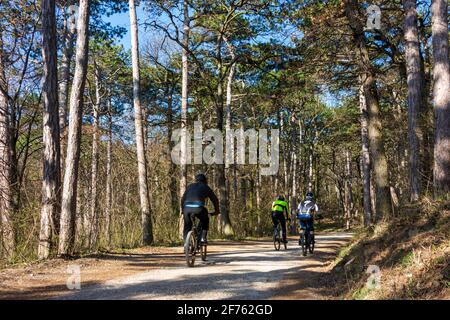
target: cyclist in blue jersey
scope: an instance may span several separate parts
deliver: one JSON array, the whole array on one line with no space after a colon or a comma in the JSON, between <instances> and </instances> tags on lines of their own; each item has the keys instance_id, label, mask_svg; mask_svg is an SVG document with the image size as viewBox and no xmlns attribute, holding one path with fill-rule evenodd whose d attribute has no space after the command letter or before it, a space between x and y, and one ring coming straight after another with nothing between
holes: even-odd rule
<instances>
[{"instance_id":1,"label":"cyclist in blue jersey","mask_svg":"<svg viewBox=\"0 0 450 320\"><path fill-rule=\"evenodd\" d=\"M308 192L306 195L305 200L300 203L298 207L297 216L299 220L301 230L309 230L313 236L314 233L314 220L315 216L319 214L319 208L315 201L314 202L314 197L312 192ZM301 245L301 241L299 238L299 245Z\"/></svg>"}]
</instances>

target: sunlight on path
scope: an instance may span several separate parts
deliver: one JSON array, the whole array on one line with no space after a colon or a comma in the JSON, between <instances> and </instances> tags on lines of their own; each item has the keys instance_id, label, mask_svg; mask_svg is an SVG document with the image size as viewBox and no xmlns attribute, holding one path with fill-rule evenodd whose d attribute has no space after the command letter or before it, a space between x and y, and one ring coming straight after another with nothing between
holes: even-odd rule
<instances>
[{"instance_id":1,"label":"sunlight on path","mask_svg":"<svg viewBox=\"0 0 450 320\"><path fill-rule=\"evenodd\" d=\"M183 266L157 269L106 282L102 285L83 289L79 292L59 297L63 299L267 299L271 297L283 278L298 272L323 265L319 260L322 250L334 250L339 246L339 242L349 238L349 234L342 233L318 236L317 243L317 250L314 255L302 258L297 242L293 237L289 243L288 251L275 251L271 242L235 243L236 250L226 250L222 252L212 252L208 257L208 262L203 262L197 259L195 268L188 268Z\"/></svg>"}]
</instances>

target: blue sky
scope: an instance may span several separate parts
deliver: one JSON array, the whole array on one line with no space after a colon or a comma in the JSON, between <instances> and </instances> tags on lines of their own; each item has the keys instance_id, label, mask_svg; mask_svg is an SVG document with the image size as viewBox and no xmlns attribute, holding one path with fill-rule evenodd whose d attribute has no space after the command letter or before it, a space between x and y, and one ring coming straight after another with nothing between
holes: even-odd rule
<instances>
[{"instance_id":1,"label":"blue sky","mask_svg":"<svg viewBox=\"0 0 450 320\"><path fill-rule=\"evenodd\" d=\"M128 10L127 12L114 14L109 17L104 18L106 22L110 22L114 26L118 26L123 27L128 31L118 42L123 45L126 50L129 50L131 46L130 30L129 21L129 15ZM139 35L139 41L140 45L151 39L151 35L146 32L142 23L146 20L148 13L144 11L142 7L137 7L137 12ZM324 92L319 95L322 102L326 104L330 107L335 107L339 105L340 99L336 96L328 92ZM257 39L257 41L261 41L261 39Z\"/></svg>"},{"instance_id":2,"label":"blue sky","mask_svg":"<svg viewBox=\"0 0 450 320\"><path fill-rule=\"evenodd\" d=\"M126 28L127 32L119 42L119 44L122 44L126 50L130 49L131 45L130 31L130 27L129 12L128 12L114 14L109 17L104 17L105 22L110 22L114 26L118 26ZM138 28L139 30L139 40L141 44L146 39L148 39L148 35L146 34L143 26L138 24L143 22L146 14L141 7L137 7Z\"/></svg>"}]
</instances>

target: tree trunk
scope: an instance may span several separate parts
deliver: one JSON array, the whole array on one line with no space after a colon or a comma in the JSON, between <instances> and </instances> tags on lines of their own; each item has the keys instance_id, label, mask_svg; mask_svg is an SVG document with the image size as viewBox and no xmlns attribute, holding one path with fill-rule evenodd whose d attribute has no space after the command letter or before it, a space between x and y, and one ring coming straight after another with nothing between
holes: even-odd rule
<instances>
[{"instance_id":1,"label":"tree trunk","mask_svg":"<svg viewBox=\"0 0 450 320\"><path fill-rule=\"evenodd\" d=\"M171 207L174 214L178 215L179 211L178 199L177 184L177 177L176 173L177 169L175 163L171 160L171 156L170 154L173 147L173 143L171 139L173 132L173 94L172 89L169 89L167 99L167 108L168 106L167 115L168 142L168 150L167 154L170 165L169 164L170 187Z\"/></svg>"},{"instance_id":2,"label":"tree trunk","mask_svg":"<svg viewBox=\"0 0 450 320\"><path fill-rule=\"evenodd\" d=\"M68 107L67 102L69 93L70 73L71 62L73 55L74 38L76 33L75 12L72 11L74 7L69 7L64 15L64 27L63 40L64 42L62 52L61 70L60 73L61 77L59 85L59 125L61 130L66 127L67 121L67 111Z\"/></svg>"},{"instance_id":3,"label":"tree trunk","mask_svg":"<svg viewBox=\"0 0 450 320\"><path fill-rule=\"evenodd\" d=\"M94 250L97 244L98 239L99 223L98 207L97 194L97 189L99 153L98 148L99 132L98 134L99 126L99 111L101 102L100 91L100 76L98 66L94 63L95 82L96 100L93 106L93 125L92 148L91 175L91 191L90 195L91 197L90 201L89 242L89 246L90 250Z\"/></svg>"},{"instance_id":4,"label":"tree trunk","mask_svg":"<svg viewBox=\"0 0 450 320\"><path fill-rule=\"evenodd\" d=\"M369 137L369 144L374 175L376 194L376 205L377 209L375 219L377 221L384 217L391 216L391 201L387 161L385 153L380 115L380 108L376 83L364 37L363 25L358 14L358 2L355 0L345 0L345 13L349 22L352 32L354 41L358 67L361 73L366 103L369 115L368 131Z\"/></svg>"},{"instance_id":5,"label":"tree trunk","mask_svg":"<svg viewBox=\"0 0 450 320\"><path fill-rule=\"evenodd\" d=\"M11 146L10 139L11 141L10 120L10 111L8 98L3 92L3 91L7 92L7 84L5 76L3 50L3 43L2 34L0 31L0 85L2 89L0 92L0 209L2 233L3 255L9 259L13 256L15 248L15 234L12 220L13 206L11 182L12 176L12 161Z\"/></svg>"},{"instance_id":6,"label":"tree trunk","mask_svg":"<svg viewBox=\"0 0 450 320\"><path fill-rule=\"evenodd\" d=\"M60 208L60 149L58 113L57 61L56 27L55 0L43 0L41 3L42 33L43 81L43 143L44 147L43 158L42 210L41 211L40 230L38 252L39 259L47 259L50 253L50 249L52 237L52 228L53 222L58 215Z\"/></svg>"},{"instance_id":7,"label":"tree trunk","mask_svg":"<svg viewBox=\"0 0 450 320\"><path fill-rule=\"evenodd\" d=\"M292 186L292 190L291 194L292 194L291 200L290 207L291 210L295 208L296 208L298 196L297 191L297 183L298 185L297 178L297 155L295 149L293 152L293 170L292 175L293 179Z\"/></svg>"},{"instance_id":8,"label":"tree trunk","mask_svg":"<svg viewBox=\"0 0 450 320\"><path fill-rule=\"evenodd\" d=\"M433 158L434 136L434 117L431 91L432 79L431 73L432 68L431 57L431 44L428 38L428 26L424 25L423 17L419 15L418 20L419 24L418 29L419 36L420 62L422 85L422 100L420 109L419 122L422 132L423 137L421 143L421 181L422 195L433 193ZM399 189L400 197L403 191Z\"/></svg>"},{"instance_id":9,"label":"tree trunk","mask_svg":"<svg viewBox=\"0 0 450 320\"><path fill-rule=\"evenodd\" d=\"M232 226L228 208L229 208L228 198L228 194L226 186L225 163L216 165L217 179L217 183L219 190L219 199L221 215L220 216L221 225L221 229L225 236L229 237L234 235L234 231ZM217 120L216 127L217 129L223 132L223 92L222 83L223 82L219 81L217 92L216 113ZM221 65L219 65L219 79L221 76Z\"/></svg>"},{"instance_id":10,"label":"tree trunk","mask_svg":"<svg viewBox=\"0 0 450 320\"><path fill-rule=\"evenodd\" d=\"M392 211L395 216L398 212L399 205L399 201L396 190L395 189L393 186L390 186L390 191L392 202Z\"/></svg>"},{"instance_id":11,"label":"tree trunk","mask_svg":"<svg viewBox=\"0 0 450 320\"><path fill-rule=\"evenodd\" d=\"M353 213L353 201L352 184L351 179L352 175L351 170L351 156L349 150L346 150L345 157L345 200L346 206L345 204L346 212L346 230L350 229L352 213Z\"/></svg>"},{"instance_id":12,"label":"tree trunk","mask_svg":"<svg viewBox=\"0 0 450 320\"><path fill-rule=\"evenodd\" d=\"M225 108L226 116L225 115L226 121L225 127L226 133L226 147L227 145L226 154L226 168L229 168L230 164L234 163L234 141L231 139L232 119L231 103L232 97L232 85L234 77L235 69L235 62L231 65L227 79L226 96ZM234 60L235 56L234 49L229 42L225 39L232 59Z\"/></svg>"},{"instance_id":13,"label":"tree trunk","mask_svg":"<svg viewBox=\"0 0 450 320\"><path fill-rule=\"evenodd\" d=\"M279 194L280 192L280 170L278 170L274 178L274 196ZM277 115L277 120L278 128L282 133L282 121L280 111L278 108Z\"/></svg>"},{"instance_id":14,"label":"tree trunk","mask_svg":"<svg viewBox=\"0 0 450 320\"><path fill-rule=\"evenodd\" d=\"M226 116L225 115L226 122L225 126L226 138L226 152L225 165L228 178L231 177L230 165L234 167L236 165L234 160L235 156L234 149L234 142L231 138L232 122L232 112L231 108L232 96L232 84L234 79L235 67L235 62L231 65L227 79L225 108ZM235 56L234 49L225 37L224 39L226 43L232 59L234 60ZM231 193L230 186L230 179L227 179L227 183L226 187L227 193L227 197L229 197ZM259 200L259 186L257 186L257 207L259 207L258 198ZM258 227L259 229L259 222Z\"/></svg>"},{"instance_id":15,"label":"tree trunk","mask_svg":"<svg viewBox=\"0 0 450 320\"><path fill-rule=\"evenodd\" d=\"M181 102L181 127L182 133L181 137L180 168L180 190L179 199L181 199L187 187L187 169L186 165L187 147L186 135L187 125L188 94L188 52L186 48L189 46L190 22L188 4L188 0L184 0L183 5L184 16L183 25L183 44L184 48L182 48L182 69ZM183 224L182 203L180 206L179 235L181 240L183 237Z\"/></svg>"},{"instance_id":16,"label":"tree trunk","mask_svg":"<svg viewBox=\"0 0 450 320\"><path fill-rule=\"evenodd\" d=\"M68 130L68 138L67 155L65 161L65 167L62 198L60 233L60 239L58 253L61 256L72 254L75 237L75 222L79 164L81 137L82 118L83 96L85 86L87 70L88 55L89 1L90 0L80 0L78 13L76 53L75 57L76 63L70 99L70 107L69 112L70 120Z\"/></svg>"},{"instance_id":17,"label":"tree trunk","mask_svg":"<svg viewBox=\"0 0 450 320\"><path fill-rule=\"evenodd\" d=\"M309 151L308 166L308 190L306 191L311 192L312 192L313 180L313 152L311 147Z\"/></svg>"},{"instance_id":18,"label":"tree trunk","mask_svg":"<svg viewBox=\"0 0 450 320\"><path fill-rule=\"evenodd\" d=\"M432 13L432 40L434 61L433 72L434 83L433 94L433 100L435 115L435 134L434 157L434 169L433 173L434 187L434 193L435 197L445 196L449 197L450 193L450 70L448 54L449 54L448 43L448 4L446 0L433 0L431 9Z\"/></svg>"},{"instance_id":19,"label":"tree trunk","mask_svg":"<svg viewBox=\"0 0 450 320\"><path fill-rule=\"evenodd\" d=\"M112 204L112 118L111 97L108 100L108 108L107 112L108 120L108 135L107 148L106 171L106 197L105 220L105 236L107 247L108 249L111 245L111 226Z\"/></svg>"},{"instance_id":20,"label":"tree trunk","mask_svg":"<svg viewBox=\"0 0 450 320\"><path fill-rule=\"evenodd\" d=\"M417 23L416 0L404 0L405 18L404 27L405 55L407 75L408 91L408 137L410 152L410 201L417 201L421 195L420 162L420 153L423 136L418 117L419 117L420 107L422 100L422 86L423 82L421 70L420 49L418 34Z\"/></svg>"},{"instance_id":21,"label":"tree trunk","mask_svg":"<svg viewBox=\"0 0 450 320\"><path fill-rule=\"evenodd\" d=\"M232 94L231 89L232 78L234 73L234 64L231 68L227 83L226 104L225 108L226 112L226 135L227 141L226 146L232 146L229 151L228 147L226 151L227 152L226 157L226 168L230 168L229 167L233 162L234 164L234 141L232 141L230 131L231 133L232 126L231 103L231 98Z\"/></svg>"},{"instance_id":22,"label":"tree trunk","mask_svg":"<svg viewBox=\"0 0 450 320\"><path fill-rule=\"evenodd\" d=\"M364 91L362 85L359 92L360 104L360 111L361 133L361 151L362 161L363 185L363 195L364 217L364 225L368 227L371 223L372 212L371 199L371 192L370 187L371 183L370 162L369 146L368 129L368 116L367 107L365 101Z\"/></svg>"},{"instance_id":23,"label":"tree trunk","mask_svg":"<svg viewBox=\"0 0 450 320\"><path fill-rule=\"evenodd\" d=\"M377 221L384 217L387 217L391 215L391 204L390 189L388 177L388 168L382 135L382 130L379 105L375 84L373 78L367 82L372 84L366 86L365 92L369 115L368 131L369 137L369 148L373 162L372 168L374 173L374 178L376 194L376 207L377 209L375 219Z\"/></svg>"},{"instance_id":24,"label":"tree trunk","mask_svg":"<svg viewBox=\"0 0 450 320\"><path fill-rule=\"evenodd\" d=\"M233 166L233 197L234 201L237 201L238 195L238 183L237 170L237 166L235 163ZM236 147L235 150L236 152Z\"/></svg>"},{"instance_id":25,"label":"tree trunk","mask_svg":"<svg viewBox=\"0 0 450 320\"><path fill-rule=\"evenodd\" d=\"M247 211L248 207L247 204L247 182L245 176L242 174L241 174L239 179L240 183L240 200L241 206L242 206L244 211Z\"/></svg>"},{"instance_id":26,"label":"tree trunk","mask_svg":"<svg viewBox=\"0 0 450 320\"><path fill-rule=\"evenodd\" d=\"M133 72L133 97L136 139L138 165L139 185L142 223L143 241L143 245L150 245L153 241L153 234L150 208L148 183L147 178L147 166L145 152L143 123L142 118L142 111L140 97L140 84L139 61L138 31L135 5L134 0L129 0L130 21L131 35L132 66Z\"/></svg>"},{"instance_id":27,"label":"tree trunk","mask_svg":"<svg viewBox=\"0 0 450 320\"><path fill-rule=\"evenodd\" d=\"M259 165L257 165L256 168L256 177L255 186L256 190L255 194L256 198L256 202L257 220L257 235L261 234L261 213L260 209L261 199L261 178Z\"/></svg>"},{"instance_id":28,"label":"tree trunk","mask_svg":"<svg viewBox=\"0 0 450 320\"><path fill-rule=\"evenodd\" d=\"M287 190L288 186L288 170L286 158L288 157L287 150L287 149L284 143L283 144L282 148L283 152L283 187L282 194L285 194ZM284 132L285 128L285 121L284 116L281 112L279 117L280 125L280 131L283 132Z\"/></svg>"}]
</instances>

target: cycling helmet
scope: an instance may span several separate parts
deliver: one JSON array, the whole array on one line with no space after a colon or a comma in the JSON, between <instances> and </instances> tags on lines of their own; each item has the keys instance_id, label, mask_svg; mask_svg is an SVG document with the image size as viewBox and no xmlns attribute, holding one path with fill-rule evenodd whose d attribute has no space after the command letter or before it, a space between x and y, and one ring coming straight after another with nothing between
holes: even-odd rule
<instances>
[{"instance_id":1,"label":"cycling helmet","mask_svg":"<svg viewBox=\"0 0 450 320\"><path fill-rule=\"evenodd\" d=\"M198 174L195 177L195 181L198 182L207 183L207 177L202 173Z\"/></svg>"},{"instance_id":2,"label":"cycling helmet","mask_svg":"<svg viewBox=\"0 0 450 320\"><path fill-rule=\"evenodd\" d=\"M283 195L278 195L278 200L283 201L285 201L285 199Z\"/></svg>"},{"instance_id":3,"label":"cycling helmet","mask_svg":"<svg viewBox=\"0 0 450 320\"><path fill-rule=\"evenodd\" d=\"M306 195L306 199L310 200L314 198L312 197L314 197L312 192L307 192Z\"/></svg>"}]
</instances>

